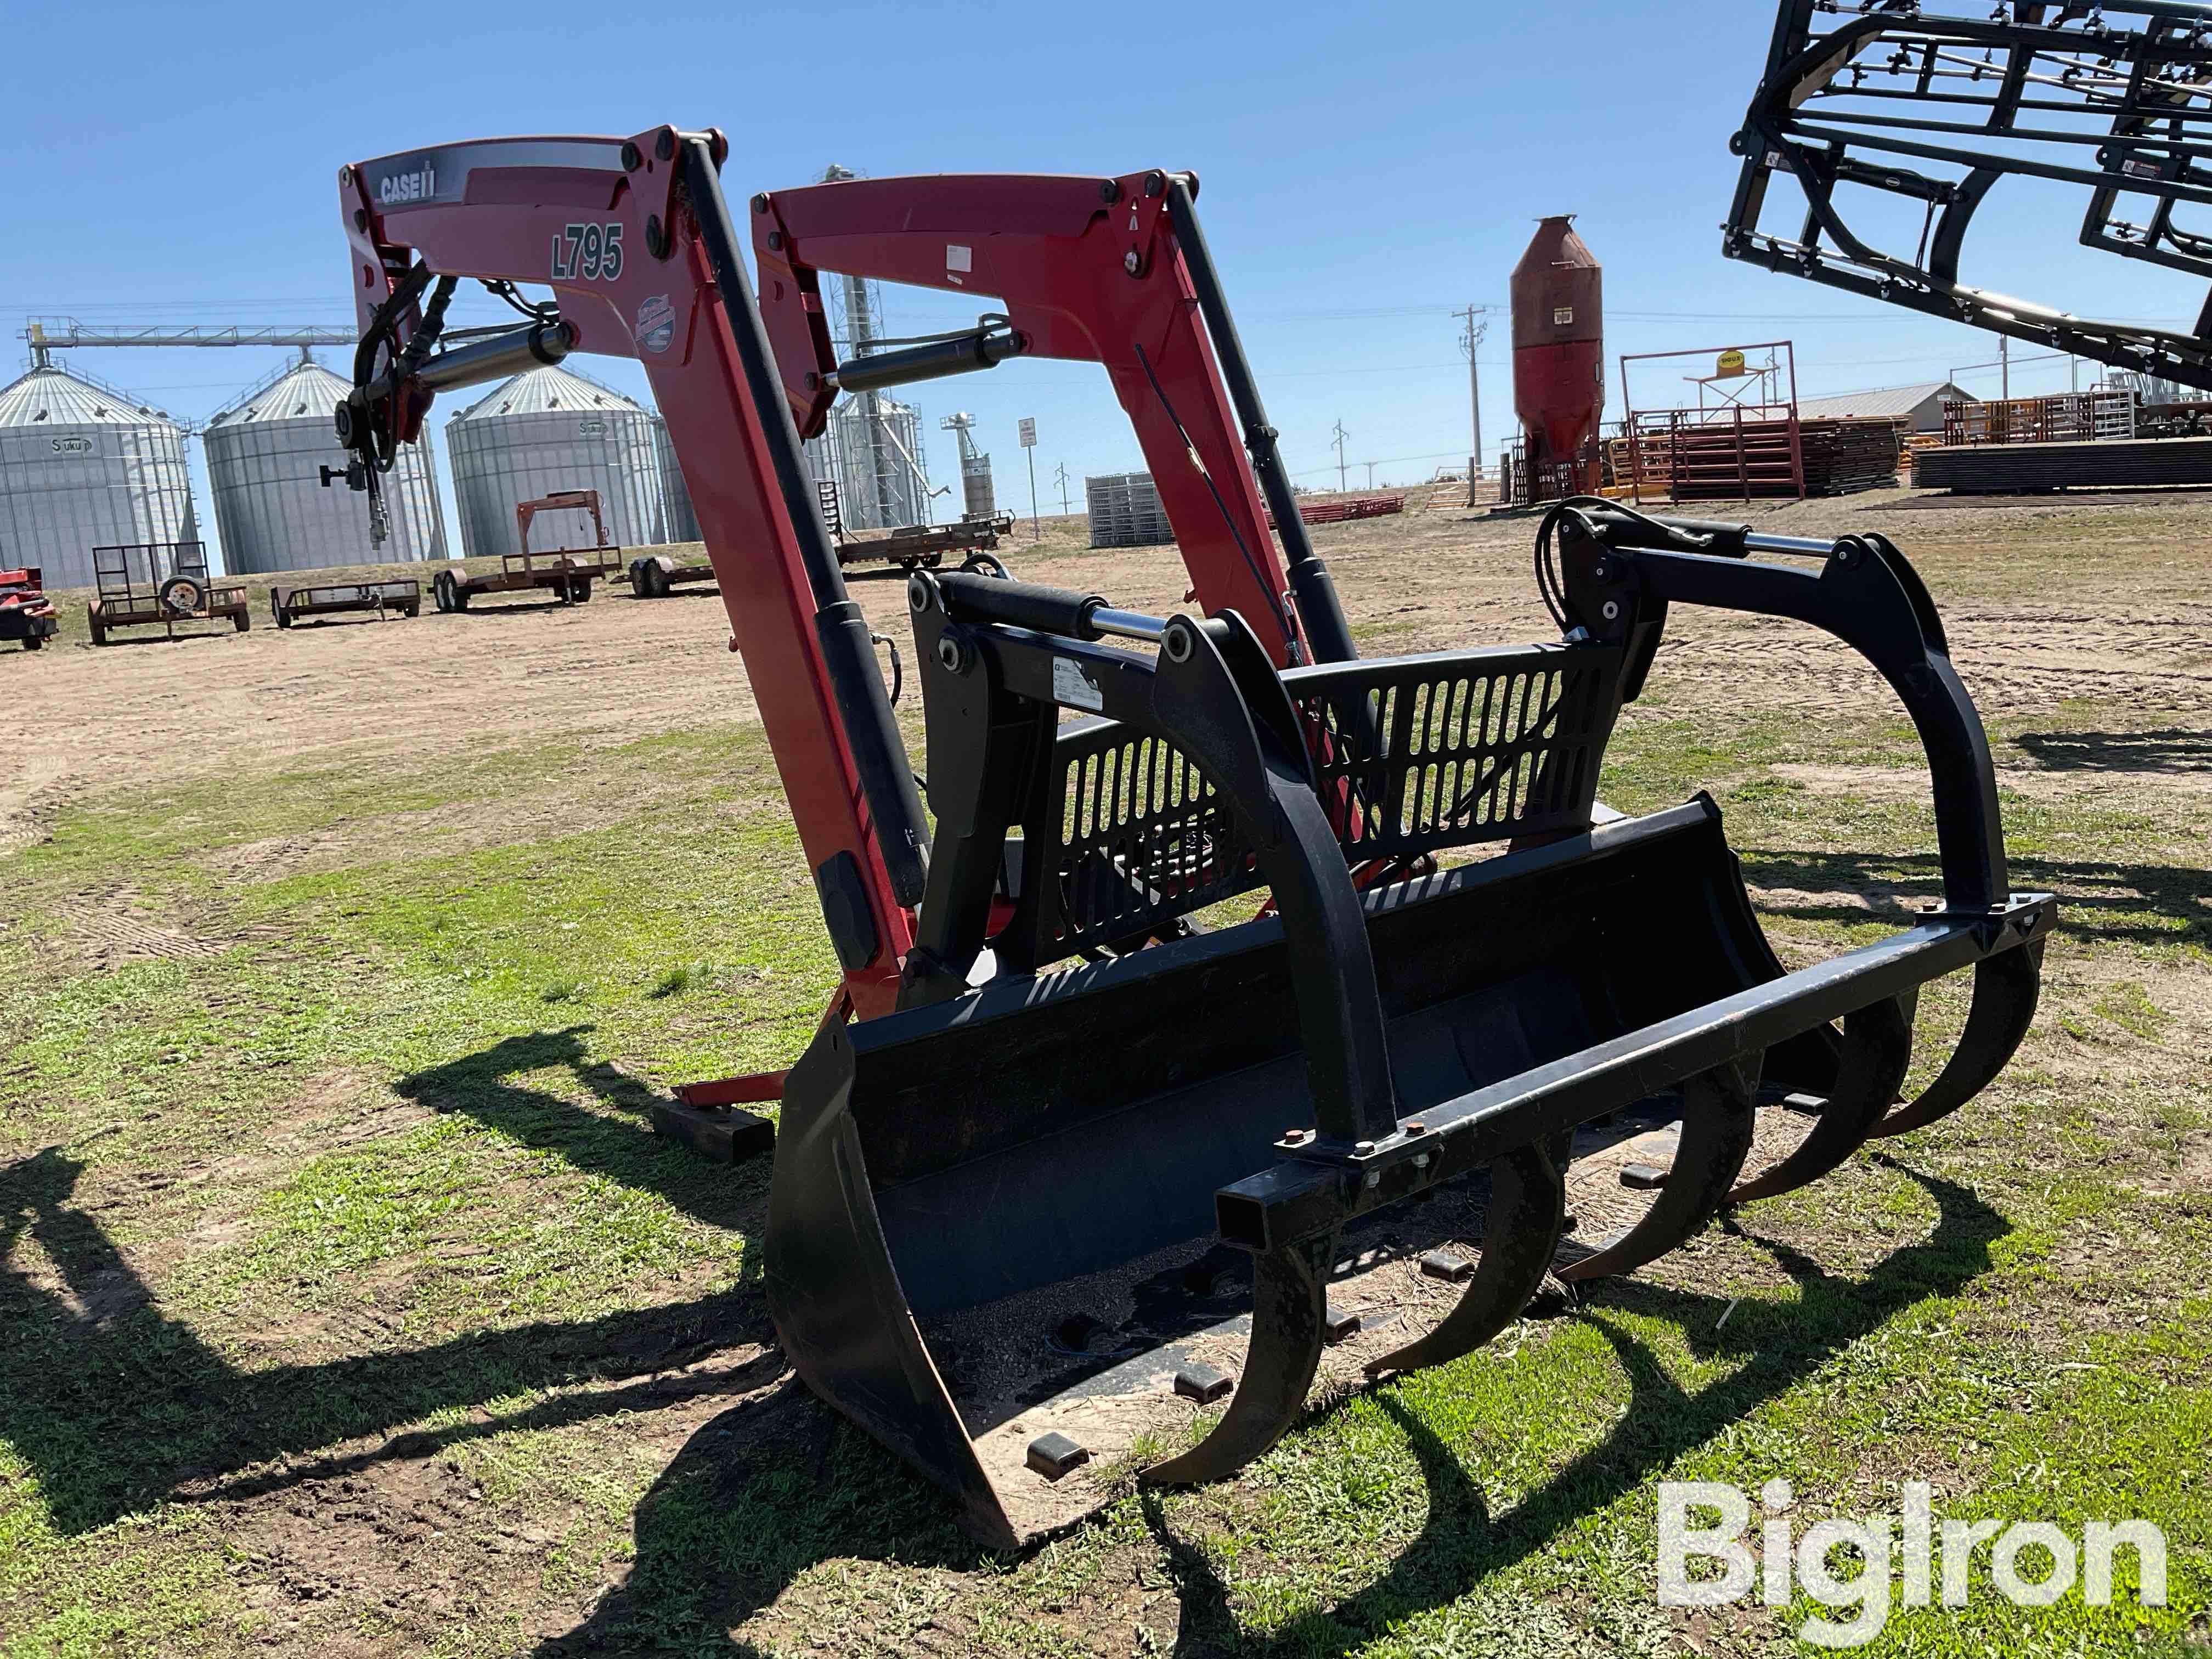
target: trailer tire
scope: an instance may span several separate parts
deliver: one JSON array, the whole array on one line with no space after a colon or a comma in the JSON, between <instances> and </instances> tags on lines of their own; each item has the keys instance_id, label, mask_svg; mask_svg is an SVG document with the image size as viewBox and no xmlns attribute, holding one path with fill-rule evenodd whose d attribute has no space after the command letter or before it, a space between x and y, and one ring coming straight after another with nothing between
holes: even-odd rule
<instances>
[{"instance_id":1,"label":"trailer tire","mask_svg":"<svg viewBox=\"0 0 2212 1659\"><path fill-rule=\"evenodd\" d=\"M963 573L984 574L1000 580L1011 580L1010 572L1005 563L994 554L984 551L974 551L963 559L959 568Z\"/></svg>"},{"instance_id":2,"label":"trailer tire","mask_svg":"<svg viewBox=\"0 0 2212 1659\"><path fill-rule=\"evenodd\" d=\"M233 613L233 619L235 631L241 634L250 630L250 614L242 605Z\"/></svg>"},{"instance_id":3,"label":"trailer tire","mask_svg":"<svg viewBox=\"0 0 2212 1659\"><path fill-rule=\"evenodd\" d=\"M432 596L434 609L440 613L449 613L453 609L453 585L450 572L441 571L434 575L432 584Z\"/></svg>"},{"instance_id":4,"label":"trailer tire","mask_svg":"<svg viewBox=\"0 0 2212 1659\"><path fill-rule=\"evenodd\" d=\"M588 602L592 596L592 582L589 577L571 578L564 592L564 604L579 605Z\"/></svg>"},{"instance_id":5,"label":"trailer tire","mask_svg":"<svg viewBox=\"0 0 2212 1659\"><path fill-rule=\"evenodd\" d=\"M281 607L276 607L272 612L276 627L280 630L289 630L293 625L293 620L288 611Z\"/></svg>"},{"instance_id":6,"label":"trailer tire","mask_svg":"<svg viewBox=\"0 0 2212 1659\"><path fill-rule=\"evenodd\" d=\"M210 594L205 584L192 577L175 574L161 582L157 590L157 597L164 610L174 617L188 617L202 611L208 604Z\"/></svg>"},{"instance_id":7,"label":"trailer tire","mask_svg":"<svg viewBox=\"0 0 2212 1659\"><path fill-rule=\"evenodd\" d=\"M43 648L44 640L42 636L36 634L31 634L25 636L22 647L27 651L36 651Z\"/></svg>"},{"instance_id":8,"label":"trailer tire","mask_svg":"<svg viewBox=\"0 0 2212 1659\"><path fill-rule=\"evenodd\" d=\"M106 631L96 607L88 608L88 623L91 642L94 647L103 646L107 642Z\"/></svg>"}]
</instances>

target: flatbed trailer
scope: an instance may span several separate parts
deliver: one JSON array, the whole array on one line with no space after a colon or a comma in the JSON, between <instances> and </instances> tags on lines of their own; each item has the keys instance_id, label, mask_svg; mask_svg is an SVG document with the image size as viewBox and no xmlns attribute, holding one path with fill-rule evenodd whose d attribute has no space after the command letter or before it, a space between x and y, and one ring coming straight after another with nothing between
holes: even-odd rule
<instances>
[{"instance_id":1,"label":"flatbed trailer","mask_svg":"<svg viewBox=\"0 0 2212 1659\"><path fill-rule=\"evenodd\" d=\"M595 489L563 490L517 504L516 515L521 552L502 555L501 570L477 574L454 568L439 571L432 581L434 607L443 613L466 611L472 599L491 594L537 591L553 592L561 605L588 602L593 581L614 579L622 569L622 549L608 543L599 492ZM531 551L528 536L532 520L541 513L564 510L587 511L592 521L595 540L592 546Z\"/></svg>"},{"instance_id":2,"label":"flatbed trailer","mask_svg":"<svg viewBox=\"0 0 2212 1659\"><path fill-rule=\"evenodd\" d=\"M87 620L92 644L105 646L117 629L161 626L167 639L207 636L205 629L179 634L179 623L228 620L238 634L250 629L246 591L243 585L216 580L210 575L204 542L191 542L99 546L92 550L96 595L88 605Z\"/></svg>"},{"instance_id":3,"label":"flatbed trailer","mask_svg":"<svg viewBox=\"0 0 2212 1659\"><path fill-rule=\"evenodd\" d=\"M422 583L411 578L349 583L327 583L270 589L271 616L279 629L288 629L301 617L368 611L381 621L395 616L411 618L419 615L422 600Z\"/></svg>"},{"instance_id":4,"label":"flatbed trailer","mask_svg":"<svg viewBox=\"0 0 2212 1659\"><path fill-rule=\"evenodd\" d=\"M58 629L58 617L52 602L44 592L42 569L37 566L0 569L0 641L19 641L26 651L38 651Z\"/></svg>"},{"instance_id":5,"label":"flatbed trailer","mask_svg":"<svg viewBox=\"0 0 2212 1659\"><path fill-rule=\"evenodd\" d=\"M883 560L906 570L938 568L948 555L990 553L1012 529L1012 514L972 515L951 525L902 526L875 537L848 538L833 516L829 519L833 543L840 568ZM677 586L714 581L714 568L705 561L680 564L665 553L646 553L631 559L626 574L635 598L665 597ZM834 505L825 505L825 515L834 514Z\"/></svg>"}]
</instances>

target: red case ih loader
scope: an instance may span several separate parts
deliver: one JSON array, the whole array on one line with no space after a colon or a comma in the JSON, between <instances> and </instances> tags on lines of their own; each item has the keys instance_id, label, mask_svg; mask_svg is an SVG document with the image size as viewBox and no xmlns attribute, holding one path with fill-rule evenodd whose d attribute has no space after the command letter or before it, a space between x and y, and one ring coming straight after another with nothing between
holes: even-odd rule
<instances>
[{"instance_id":1,"label":"red case ih loader","mask_svg":"<svg viewBox=\"0 0 2212 1659\"><path fill-rule=\"evenodd\" d=\"M1897 549L1871 534L1814 542L1572 500L1543 520L1537 569L1558 641L1360 661L1326 570L1312 553L1196 222L1188 175L857 180L752 198L762 291L757 304L719 180L723 138L660 127L633 137L489 140L394 155L341 170L362 337L340 432L371 489L442 391L580 349L639 358L666 417L844 974L834 1011L787 1076L729 1085L729 1097L781 1097L764 1271L783 1346L810 1386L954 1493L978 1536L1004 1545L1066 1522L1106 1495L1077 1465L1218 1395L1241 1348L1226 1411L1198 1443L1143 1471L1154 1483L1214 1480L1259 1455L1293 1423L1323 1362L1382 1375L1468 1353L1516 1317L1543 1277L1627 1273L1698 1231L1724 1206L1815 1179L1864 1142L1955 1110L2002 1068L2032 1018L2052 900L2008 890L1991 764L1929 595ZM1151 617L1080 593L973 572L915 572L907 586L925 701L933 837L857 606L848 598L799 447L835 395L1029 356L1103 363L1146 449L1205 614ZM1896 690L1923 739L1938 815L1943 903L1891 938L1791 973L1766 945L1709 798L1636 819L1606 811L1594 796L1607 736L1646 674L1670 605L1710 605L1813 623L1854 645ZM823 324L816 273L830 269L977 293L1003 306L969 333L838 364ZM1680 1128L1655 1200L1618 1237L1563 1245L1567 1165L1624 1117ZM1441 1319L1361 1332L1348 1299L1419 1287L1406 1237L1443 1231L1482 1248L1437 1270L1465 1288ZM446 303L461 277L550 283L557 300L508 334L437 349ZM1899 1108L1918 987L1964 969L1975 979L1966 1030L1929 1089ZM1745 1178L1760 1125L1802 1120L1802 1139ZM1194 933L1193 913L1244 894L1258 915ZM1437 855L1502 843L1498 855L1440 868Z\"/></svg>"},{"instance_id":2,"label":"red case ih loader","mask_svg":"<svg viewBox=\"0 0 2212 1659\"><path fill-rule=\"evenodd\" d=\"M38 651L58 629L58 618L54 606L43 590L41 568L24 567L12 569L0 568L0 641L19 641L26 651Z\"/></svg>"}]
</instances>

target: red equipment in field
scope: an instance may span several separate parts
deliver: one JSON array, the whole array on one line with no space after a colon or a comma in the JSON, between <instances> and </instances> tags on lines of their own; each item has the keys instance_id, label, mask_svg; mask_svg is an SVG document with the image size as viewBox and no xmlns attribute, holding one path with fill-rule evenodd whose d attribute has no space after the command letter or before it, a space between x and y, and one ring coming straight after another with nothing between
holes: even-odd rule
<instances>
[{"instance_id":1,"label":"red equipment in field","mask_svg":"<svg viewBox=\"0 0 2212 1659\"><path fill-rule=\"evenodd\" d=\"M1595 492L1599 484L1595 438L1605 401L1601 269L1571 227L1572 215L1546 217L1511 274L1510 299L1516 410L1524 429L1526 462L1533 481L1531 501Z\"/></svg>"},{"instance_id":2,"label":"red equipment in field","mask_svg":"<svg viewBox=\"0 0 2212 1659\"><path fill-rule=\"evenodd\" d=\"M1916 1128L1962 1105L2004 1065L2033 1014L2051 898L2009 891L1993 769L1930 599L1900 554L1876 534L1818 543L1571 500L1546 518L1536 569L1558 641L1362 661L1305 532L1180 174L844 181L751 198L768 319L752 294L719 178L723 138L661 127L634 137L493 140L413 152L342 169L362 338L338 425L351 483L374 491L437 393L583 349L639 358L663 410L844 975L831 1011L790 1072L701 1087L694 1099L781 1100L764 1248L766 1293L786 1354L810 1386L959 1498L969 1528L1000 1546L1062 1525L1112 1493L1070 1471L1230 1392L1224 1413L1195 1443L1141 1472L1153 1484L1218 1479L1265 1452L1298 1418L1324 1355L1373 1376L1464 1355L1512 1323L1544 1279L1630 1272L1695 1234L1725 1206L1791 1189L1833 1169L1870 1135ZM1630 820L1595 803L1606 738L1652 664L1669 605L1717 607L1813 623L1868 655L1911 713L1933 779L1945 904L1898 934L1790 974L1766 944L1710 798ZM848 597L799 444L835 394L987 368L1024 354L1101 362L1138 429L1206 615L1146 616L1089 595L967 570L908 575L935 841L859 607ZM823 269L978 292L1006 304L973 330L836 363L819 307ZM1617 1236L1565 1246L1567 1164L1623 1112L1681 1127L1656 1199ZM1974 1001L1956 1051L1917 1100L1896 1111L1919 985L1971 968ZM1419 1289L1407 1238L1482 1238L1480 1261L1437 1260L1461 1299L1422 1333L1332 1301L1340 1291L1410 1312ZM445 310L460 276L483 278L529 320L439 351ZM1797 1146L1741 1182L1762 1103L1812 1122ZM1209 932L1193 919L1241 898L1260 914ZM550 282L555 305L522 302L519 281ZM1434 854L1481 846L1497 854L1440 868Z\"/></svg>"},{"instance_id":3,"label":"red equipment in field","mask_svg":"<svg viewBox=\"0 0 2212 1659\"><path fill-rule=\"evenodd\" d=\"M58 629L58 619L53 605L43 592L41 568L25 567L11 569L0 568L0 641L20 641L26 651L37 651Z\"/></svg>"}]
</instances>

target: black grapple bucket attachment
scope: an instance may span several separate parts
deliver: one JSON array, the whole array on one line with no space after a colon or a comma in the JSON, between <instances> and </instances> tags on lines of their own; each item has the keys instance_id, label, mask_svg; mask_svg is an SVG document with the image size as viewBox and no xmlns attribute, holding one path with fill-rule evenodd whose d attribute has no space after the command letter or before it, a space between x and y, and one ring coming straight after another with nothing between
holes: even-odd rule
<instances>
[{"instance_id":1,"label":"black grapple bucket attachment","mask_svg":"<svg viewBox=\"0 0 2212 1659\"><path fill-rule=\"evenodd\" d=\"M1927 1121L1974 1094L2008 1059L2031 1013L2049 900L2005 891L1986 753L1917 580L1886 544L1823 544L1820 572L1745 562L1741 529L1661 525L1590 507L1562 523L1566 644L1273 671L1237 621L1135 618L1089 597L968 576L912 583L927 703L937 852L902 1012L823 1031L787 1079L771 1201L768 1287L788 1353L817 1390L957 1495L977 1535L1003 1544L1051 1529L1100 1501L1096 1469L1067 1473L1075 1447L1171 1483L1221 1476L1265 1450L1294 1420L1323 1367L1349 1380L1466 1354L1515 1319L1548 1270L1570 1278L1630 1271L1702 1228L1724 1205L1813 1180L1885 1127L1904 1079L1918 986L1971 966L1978 986L1961 1051L1901 1121ZM1938 799L1972 820L1945 823L1946 908L1882 943L1786 975L1761 933L1710 799L1630 820L1594 804L1604 740L1650 659L1668 598L1805 617L1861 644L1899 687L1927 738ZM1664 1146L1655 1197L1614 1236L1589 1224L1563 1242L1571 1162L1620 1145ZM1186 935L1190 912L1265 887L1267 914ZM1156 641L1157 657L1091 643L1105 632ZM1194 1441L1198 1413L1233 1383L1218 1421ZM1433 855L1458 847L1495 854L1439 868ZM987 939L1000 972L968 984ZM1016 903L991 907L1017 862ZM1063 707L1105 716L1062 726ZM1769 1137L1766 1118L1811 1127Z\"/></svg>"}]
</instances>

